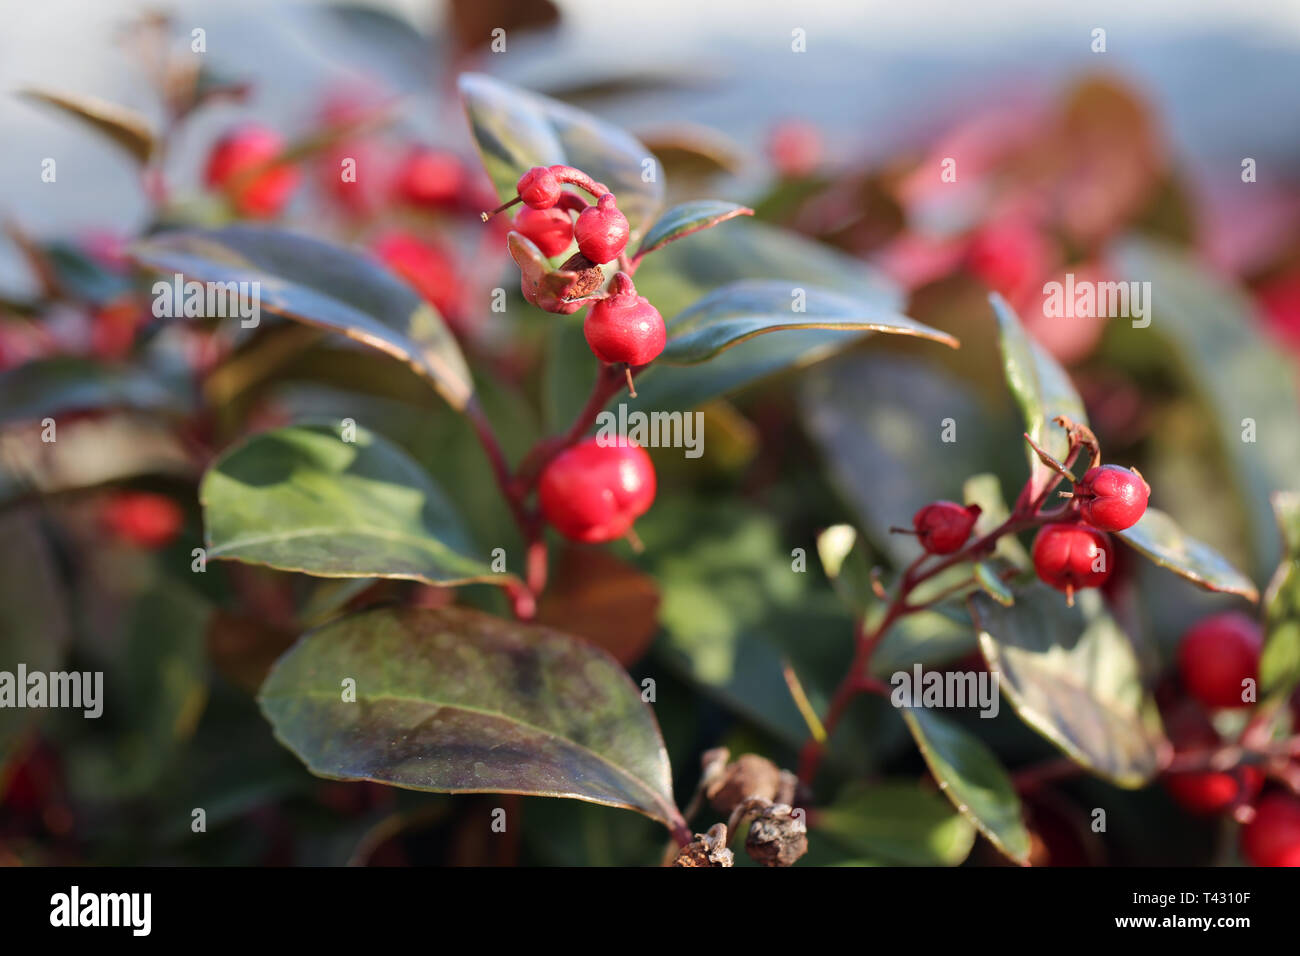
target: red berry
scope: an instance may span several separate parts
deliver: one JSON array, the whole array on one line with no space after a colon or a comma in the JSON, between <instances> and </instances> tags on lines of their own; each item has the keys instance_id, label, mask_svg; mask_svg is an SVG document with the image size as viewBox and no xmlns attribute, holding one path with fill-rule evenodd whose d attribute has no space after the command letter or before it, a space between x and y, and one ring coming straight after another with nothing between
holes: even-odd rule
<instances>
[{"instance_id":1,"label":"red berry","mask_svg":"<svg viewBox=\"0 0 1300 956\"><path fill-rule=\"evenodd\" d=\"M1073 491L1080 502L1080 512L1085 521L1104 531L1120 531L1134 526L1146 510L1150 489L1139 473L1115 465L1103 465L1088 470Z\"/></svg>"},{"instance_id":2,"label":"red berry","mask_svg":"<svg viewBox=\"0 0 1300 956\"><path fill-rule=\"evenodd\" d=\"M440 150L417 146L411 149L403 159L397 171L395 189L399 198L412 205L433 209L442 209L458 205L465 180L465 175L459 158L453 154Z\"/></svg>"},{"instance_id":3,"label":"red berry","mask_svg":"<svg viewBox=\"0 0 1300 956\"><path fill-rule=\"evenodd\" d=\"M534 243L547 258L557 256L566 250L572 242L573 234L573 222L568 212L556 206L546 209L537 209L526 207L518 213L515 219L514 228Z\"/></svg>"},{"instance_id":4,"label":"red berry","mask_svg":"<svg viewBox=\"0 0 1300 956\"><path fill-rule=\"evenodd\" d=\"M821 135L816 126L801 120L787 120L779 123L771 130L768 141L768 153L779 175L789 178L804 178L815 172L822 159L823 147Z\"/></svg>"},{"instance_id":5,"label":"red berry","mask_svg":"<svg viewBox=\"0 0 1300 956\"><path fill-rule=\"evenodd\" d=\"M630 232L628 220L618 209L613 194L607 193L600 197L598 203L583 210L578 217L574 231L580 251L584 257L596 264L607 263L617 258L627 245Z\"/></svg>"},{"instance_id":6,"label":"red berry","mask_svg":"<svg viewBox=\"0 0 1300 956\"><path fill-rule=\"evenodd\" d=\"M591 308L584 322L584 335L595 356L607 364L627 363L632 366L646 365L662 352L666 339L666 329L660 313L646 298L638 295L629 276L621 272L616 275L611 287L611 294L596 302Z\"/></svg>"},{"instance_id":7,"label":"red berry","mask_svg":"<svg viewBox=\"0 0 1300 956\"><path fill-rule=\"evenodd\" d=\"M1163 778L1164 787L1176 801L1193 814L1212 815L1224 812L1239 803L1247 803L1255 798L1262 788L1264 777L1258 766L1243 765L1232 771L1202 771L1166 774ZM1185 700L1181 706L1164 717L1165 730L1177 753L1216 748L1220 743L1220 737L1200 706Z\"/></svg>"},{"instance_id":8,"label":"red berry","mask_svg":"<svg viewBox=\"0 0 1300 956\"><path fill-rule=\"evenodd\" d=\"M282 164L265 166L284 151L284 142L275 131L262 126L248 125L235 130L219 140L209 157L204 179L209 187L226 191L239 214L251 218L273 218L282 211L299 181L299 173L296 167ZM265 170L249 180L245 174L263 166Z\"/></svg>"},{"instance_id":9,"label":"red berry","mask_svg":"<svg viewBox=\"0 0 1300 956\"><path fill-rule=\"evenodd\" d=\"M1284 792L1274 792L1266 795L1258 802L1254 819L1241 830L1241 846L1243 854L1255 866L1300 866L1300 798Z\"/></svg>"},{"instance_id":10,"label":"red berry","mask_svg":"<svg viewBox=\"0 0 1300 956\"><path fill-rule=\"evenodd\" d=\"M517 186L517 191L520 198L526 205L534 209L547 209L553 206L559 201L562 187L560 180L552 169L545 167L532 167L519 179Z\"/></svg>"},{"instance_id":11,"label":"red berry","mask_svg":"<svg viewBox=\"0 0 1300 956\"><path fill-rule=\"evenodd\" d=\"M608 542L624 536L637 518L648 510L655 496L656 480L653 465L647 453L637 445L603 445L594 436L574 446L554 458L543 471L539 485L539 499L544 516L560 533L571 540L589 543Z\"/></svg>"},{"instance_id":12,"label":"red berry","mask_svg":"<svg viewBox=\"0 0 1300 956\"><path fill-rule=\"evenodd\" d=\"M965 506L949 501L938 501L924 506L914 514L913 525L922 546L928 552L934 554L951 554L960 549L968 539L982 509L977 505Z\"/></svg>"},{"instance_id":13,"label":"red berry","mask_svg":"<svg viewBox=\"0 0 1300 956\"><path fill-rule=\"evenodd\" d=\"M162 495L144 492L122 492L105 503L101 516L106 529L117 537L145 549L157 549L170 543L179 532L183 522L183 512L172 499Z\"/></svg>"},{"instance_id":14,"label":"red berry","mask_svg":"<svg viewBox=\"0 0 1300 956\"><path fill-rule=\"evenodd\" d=\"M1178 654L1179 666L1185 690L1204 705L1213 708L1238 708L1243 706L1243 682L1248 678L1257 680L1262 642L1261 628L1254 620L1239 612L1225 612L1202 620L1185 634L1180 644Z\"/></svg>"},{"instance_id":15,"label":"red berry","mask_svg":"<svg viewBox=\"0 0 1300 956\"><path fill-rule=\"evenodd\" d=\"M371 248L386 265L409 283L446 318L454 322L459 312L460 282L456 265L451 256L440 247L423 241L408 233L393 232L377 240Z\"/></svg>"},{"instance_id":16,"label":"red berry","mask_svg":"<svg viewBox=\"0 0 1300 956\"><path fill-rule=\"evenodd\" d=\"M1107 535L1085 524L1048 524L1041 529L1033 544L1032 555L1036 571L1040 579L1056 589L1064 591L1071 600L1075 590L1100 586L1110 575L1113 564L1113 547Z\"/></svg>"}]
</instances>

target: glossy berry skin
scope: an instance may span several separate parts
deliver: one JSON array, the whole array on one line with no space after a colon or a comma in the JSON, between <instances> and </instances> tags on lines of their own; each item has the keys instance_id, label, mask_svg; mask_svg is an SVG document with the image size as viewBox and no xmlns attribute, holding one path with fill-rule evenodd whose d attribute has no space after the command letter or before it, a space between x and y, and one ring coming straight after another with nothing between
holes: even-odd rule
<instances>
[{"instance_id":1,"label":"glossy berry skin","mask_svg":"<svg viewBox=\"0 0 1300 956\"><path fill-rule=\"evenodd\" d=\"M1243 681L1247 678L1257 679L1262 642L1261 629L1254 620L1239 612L1227 612L1204 619L1187 632L1179 645L1178 656L1179 667L1185 690L1208 708L1239 708L1247 705L1242 699Z\"/></svg>"},{"instance_id":2,"label":"glossy berry skin","mask_svg":"<svg viewBox=\"0 0 1300 956\"><path fill-rule=\"evenodd\" d=\"M533 167L523 174L517 185L517 192L524 204L533 209L549 209L559 201L562 189L561 181L549 167Z\"/></svg>"},{"instance_id":3,"label":"glossy berry skin","mask_svg":"<svg viewBox=\"0 0 1300 956\"><path fill-rule=\"evenodd\" d=\"M514 229L532 241L545 256L552 257L560 255L571 245L573 236L573 222L568 212L558 206L547 209L535 209L527 206L516 215Z\"/></svg>"},{"instance_id":4,"label":"glossy berry skin","mask_svg":"<svg viewBox=\"0 0 1300 956\"><path fill-rule=\"evenodd\" d=\"M1198 815L1214 815L1228 811L1235 805L1252 801L1262 789L1265 776L1258 766L1244 764L1232 771L1203 771L1166 774L1163 778L1164 787L1174 800L1191 813ZM1184 700L1179 708L1164 717L1165 730L1177 753L1215 748L1221 744L1220 737L1200 707L1191 701Z\"/></svg>"},{"instance_id":5,"label":"glossy berry skin","mask_svg":"<svg viewBox=\"0 0 1300 956\"><path fill-rule=\"evenodd\" d=\"M1241 847L1243 854L1254 866L1300 866L1300 798L1281 791L1267 794L1257 803L1255 818L1241 830Z\"/></svg>"},{"instance_id":6,"label":"glossy berry skin","mask_svg":"<svg viewBox=\"0 0 1300 956\"><path fill-rule=\"evenodd\" d=\"M564 451L550 462L543 471L539 484L539 500L545 519L569 540L587 543L601 543L615 540L627 534L635 520L649 509L656 493L656 478L651 458L637 445L604 445L593 436Z\"/></svg>"},{"instance_id":7,"label":"glossy berry skin","mask_svg":"<svg viewBox=\"0 0 1300 956\"><path fill-rule=\"evenodd\" d=\"M282 212L300 181L299 169L290 165L274 165L247 182L241 178L244 174L271 161L283 152L285 144L275 131L261 126L249 125L235 130L219 140L209 157L205 172L205 182L211 188L225 191L239 214L251 218L273 218Z\"/></svg>"},{"instance_id":8,"label":"glossy berry skin","mask_svg":"<svg viewBox=\"0 0 1300 956\"><path fill-rule=\"evenodd\" d=\"M607 193L602 195L596 204L588 207L581 212L574 227L574 232L581 254L595 264L607 263L617 258L626 247L630 232L628 220L618 209L613 194Z\"/></svg>"},{"instance_id":9,"label":"glossy berry skin","mask_svg":"<svg viewBox=\"0 0 1300 956\"><path fill-rule=\"evenodd\" d=\"M1074 492L1079 501L1080 513L1085 521L1103 531L1121 531L1133 526L1142 516L1146 509L1150 491L1149 487L1139 474L1116 465L1104 465L1092 468L1082 477Z\"/></svg>"},{"instance_id":10,"label":"glossy berry skin","mask_svg":"<svg viewBox=\"0 0 1300 956\"><path fill-rule=\"evenodd\" d=\"M611 287L611 294L595 303L589 311L584 323L584 335L595 356L607 364L627 363L632 366L644 365L654 360L664 349L666 338L666 329L659 311L645 298L637 294L630 278L623 272L616 275Z\"/></svg>"},{"instance_id":11,"label":"glossy berry skin","mask_svg":"<svg viewBox=\"0 0 1300 956\"><path fill-rule=\"evenodd\" d=\"M171 499L162 495L144 492L122 492L110 499L102 509L101 518L103 525L113 536L142 548L152 550L160 548L171 542L179 532L183 523L183 515L179 506Z\"/></svg>"},{"instance_id":12,"label":"glossy berry skin","mask_svg":"<svg viewBox=\"0 0 1300 956\"><path fill-rule=\"evenodd\" d=\"M1033 544L1032 557L1037 575L1042 581L1072 597L1075 590L1100 586L1109 576L1113 567L1113 547L1107 535L1087 525L1059 523L1047 525L1041 529Z\"/></svg>"},{"instance_id":13,"label":"glossy berry skin","mask_svg":"<svg viewBox=\"0 0 1300 956\"><path fill-rule=\"evenodd\" d=\"M924 549L931 554L950 554L956 552L965 544L981 512L979 505L965 506L949 501L938 501L924 506L914 514L913 526Z\"/></svg>"}]
</instances>

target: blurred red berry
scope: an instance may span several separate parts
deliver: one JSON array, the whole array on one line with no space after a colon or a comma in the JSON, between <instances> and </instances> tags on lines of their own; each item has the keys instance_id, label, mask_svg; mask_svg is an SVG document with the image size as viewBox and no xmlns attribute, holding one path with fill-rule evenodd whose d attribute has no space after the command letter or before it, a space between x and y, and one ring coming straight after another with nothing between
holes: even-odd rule
<instances>
[{"instance_id":1,"label":"blurred red berry","mask_svg":"<svg viewBox=\"0 0 1300 956\"><path fill-rule=\"evenodd\" d=\"M1263 787L1264 775L1258 766L1243 765L1232 771L1202 771L1165 774L1162 779L1164 787L1174 800L1191 813L1201 815L1212 815L1225 812L1240 803L1247 803L1255 798ZM1165 731L1177 754L1199 750L1212 750L1220 745L1221 739L1206 715L1199 706L1189 701L1185 701L1164 718Z\"/></svg>"},{"instance_id":2,"label":"blurred red berry","mask_svg":"<svg viewBox=\"0 0 1300 956\"><path fill-rule=\"evenodd\" d=\"M266 127L251 124L236 129L220 139L209 156L204 179L208 186L225 192L240 215L251 218L273 218L282 212L299 182L300 174L295 166L284 164L268 165L284 151L285 145L278 133ZM252 173L262 167L262 173Z\"/></svg>"},{"instance_id":3,"label":"blurred red berry","mask_svg":"<svg viewBox=\"0 0 1300 956\"><path fill-rule=\"evenodd\" d=\"M916 512L913 519L913 526L924 549L931 554L950 554L959 550L968 539L981 513L979 505L964 506L950 501L937 501L923 507Z\"/></svg>"},{"instance_id":4,"label":"blurred red berry","mask_svg":"<svg viewBox=\"0 0 1300 956\"><path fill-rule=\"evenodd\" d=\"M992 290L1001 294L1017 306L1021 306L1040 290L1040 283L1050 268L1054 258L1050 244L1036 224L1022 216L1005 218L986 225L973 236L967 252L967 268Z\"/></svg>"},{"instance_id":5,"label":"blurred red berry","mask_svg":"<svg viewBox=\"0 0 1300 956\"><path fill-rule=\"evenodd\" d=\"M125 298L95 309L91 318L91 352L102 361L117 361L125 357L133 346L142 317L141 309L133 299Z\"/></svg>"},{"instance_id":6,"label":"blurred red berry","mask_svg":"<svg viewBox=\"0 0 1300 956\"><path fill-rule=\"evenodd\" d=\"M1101 586L1109 576L1113 566L1113 548L1107 535L1084 524L1047 524L1039 532L1033 545L1032 556L1038 577L1047 584L1066 593L1071 600L1075 590Z\"/></svg>"},{"instance_id":7,"label":"blurred red berry","mask_svg":"<svg viewBox=\"0 0 1300 956\"><path fill-rule=\"evenodd\" d=\"M542 210L525 207L515 216L514 229L533 242L545 257L554 257L560 255L571 245L573 238L573 222L569 212L556 206Z\"/></svg>"},{"instance_id":8,"label":"blurred red berry","mask_svg":"<svg viewBox=\"0 0 1300 956\"><path fill-rule=\"evenodd\" d=\"M593 543L613 541L627 534L635 520L647 511L656 496L656 478L652 462L647 453L636 445L603 445L594 436L564 451L545 467L539 483L539 500L546 519L565 537L575 541Z\"/></svg>"},{"instance_id":9,"label":"blurred red berry","mask_svg":"<svg viewBox=\"0 0 1300 956\"><path fill-rule=\"evenodd\" d=\"M460 281L454 259L440 246L421 240L407 232L392 232L377 240L371 248L386 265L410 284L446 318L454 322L459 314Z\"/></svg>"},{"instance_id":10,"label":"blurred red berry","mask_svg":"<svg viewBox=\"0 0 1300 956\"><path fill-rule=\"evenodd\" d=\"M811 175L821 163L823 154L822 137L817 127L804 120L784 120L773 127L768 139L767 150L772 163L779 175L786 178L802 178Z\"/></svg>"},{"instance_id":11,"label":"blurred red berry","mask_svg":"<svg viewBox=\"0 0 1300 956\"><path fill-rule=\"evenodd\" d=\"M1258 289L1256 295L1268 326L1281 341L1290 347L1300 349L1300 271L1295 271L1281 276L1268 282Z\"/></svg>"},{"instance_id":12,"label":"blurred red berry","mask_svg":"<svg viewBox=\"0 0 1300 956\"><path fill-rule=\"evenodd\" d=\"M161 548L175 539L183 524L183 514L179 506L171 499L160 494L145 492L121 492L113 497L104 505L101 515L104 526L114 536L142 548L151 550Z\"/></svg>"},{"instance_id":13,"label":"blurred red berry","mask_svg":"<svg viewBox=\"0 0 1300 956\"><path fill-rule=\"evenodd\" d=\"M402 160L396 172L395 191L399 199L414 206L434 210L458 207L467 178L460 159L452 153L427 147L413 147Z\"/></svg>"},{"instance_id":14,"label":"blurred red berry","mask_svg":"<svg viewBox=\"0 0 1300 956\"><path fill-rule=\"evenodd\" d=\"M1183 636L1178 652L1179 669L1187 692L1208 708L1237 708L1247 705L1243 700L1243 680L1257 679L1262 642L1261 629L1255 620L1239 612L1226 612L1203 619Z\"/></svg>"},{"instance_id":15,"label":"blurred red berry","mask_svg":"<svg viewBox=\"0 0 1300 956\"><path fill-rule=\"evenodd\" d=\"M1080 512L1085 521L1103 531L1115 532L1127 529L1137 523L1145 512L1150 492L1149 486L1138 472L1115 465L1105 465L1088 469L1074 490L1075 497L1080 501Z\"/></svg>"},{"instance_id":16,"label":"blurred red berry","mask_svg":"<svg viewBox=\"0 0 1300 956\"><path fill-rule=\"evenodd\" d=\"M1258 802L1254 819L1241 830L1241 847L1244 855L1254 866L1300 866L1300 798L1285 792L1273 792L1266 795Z\"/></svg>"}]
</instances>

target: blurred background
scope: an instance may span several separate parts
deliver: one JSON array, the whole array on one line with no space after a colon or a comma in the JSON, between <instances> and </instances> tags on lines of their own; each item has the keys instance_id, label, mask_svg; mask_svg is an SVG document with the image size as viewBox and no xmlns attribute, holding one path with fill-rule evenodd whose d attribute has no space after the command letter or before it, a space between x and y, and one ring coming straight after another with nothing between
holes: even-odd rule
<instances>
[{"instance_id":1,"label":"blurred background","mask_svg":"<svg viewBox=\"0 0 1300 956\"><path fill-rule=\"evenodd\" d=\"M192 469L240 436L302 415L365 408L397 440L434 467L487 541L510 535L472 441L429 413L436 403L386 359L312 341L293 362L237 363L261 341L157 327L130 288L126 243L163 226L258 218L370 249L442 310L482 375L510 452L569 419L575 391L556 384L562 347L536 319L482 318L471 304L510 271L496 231L485 242L476 211L493 203L454 90L457 73L474 69L569 102L634 132L663 162L670 201L709 195L751 204L765 225L732 223L716 232L756 262L776 226L821 244L830 258L800 258L791 271L885 273L906 297L908 314L963 339L956 357L902 343L879 344L709 404L710 454L701 470L659 460L664 491L644 526L645 556L559 552L549 620L587 636L619 631L616 657L661 683L660 717L682 795L693 788L700 750L724 742L790 763L805 730L780 677L784 655L802 655L815 701L842 671L851 622L823 580L790 581L788 552L834 522L858 523L884 564L902 557L886 531L933 497L958 497L964 476L993 471L1012 490L1024 479L1018 419L1003 386L985 295L1001 291L1037 338L1073 373L1110 460L1142 465L1162 507L1264 584L1280 556L1268 498L1300 469L1295 373L1300 352L1300 7L1293 2L999 3L993 12L968 3L590 2L154 3L51 0L6 4L0 61L0 371L67 355L113 367L142 358L166 389L195 375L203 393L174 438L102 417L72 476L22 461L21 432L0 433L0 492L11 552L51 555L0 575L6 635L62 633L73 658L107 668L128 713L117 726L54 719L0 750L0 862L419 863L651 863L663 846L656 825L619 811L562 801L512 799L529 823L501 841L476 823L497 798L445 798L313 779L272 738L251 697L267 666L307 622L369 598L441 602L429 589L378 586L376 593L325 591L320 582L238 566L210 574L192 595L188 545L201 536ZM1088 779L1030 802L1039 863L1233 863L1234 842L1223 826L1177 813L1159 787L1123 795ZM1169 648L1198 616L1230 606L1147 566L1121 567L1108 593L1138 646L1149 685L1170 695ZM253 123L295 149L301 180L270 210L242 206L211 183L210 160L222 136ZM1067 273L1156 283L1154 333L1144 336L1124 321L1044 319L1041 286ZM30 86L94 95L136 111L168 140L152 181L123 149L47 105L9 94ZM645 291L668 318L736 268L715 246L680 244L645 270ZM845 730L844 777L923 772L894 715L864 707ZM1043 758L1046 747L1010 714L979 728L1013 766ZM915 437L956 408L978 440L936 451ZM25 380L5 392L4 427L27 428L42 410ZM1089 838L1084 812L1102 794L1117 809L1115 839ZM206 31L197 80L159 68L169 54L185 61L193 28ZM340 192L335 171L344 153L383 173ZM862 848L815 845L810 861L862 861ZM190 810L198 805L222 840L190 840ZM1243 419L1260 422L1259 444L1239 440ZM940 184L943 159L957 159L957 183ZM57 184L40 181L44 158L58 159ZM506 28L505 52L487 49L493 27ZM1174 252L1150 257L1134 237Z\"/></svg>"}]
</instances>

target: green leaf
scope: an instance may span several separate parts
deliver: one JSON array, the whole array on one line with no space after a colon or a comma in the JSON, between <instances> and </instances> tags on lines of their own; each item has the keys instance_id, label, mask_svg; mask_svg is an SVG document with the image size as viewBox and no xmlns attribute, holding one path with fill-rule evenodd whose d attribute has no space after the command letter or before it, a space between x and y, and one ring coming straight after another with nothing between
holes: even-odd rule
<instances>
[{"instance_id":1,"label":"green leaf","mask_svg":"<svg viewBox=\"0 0 1300 956\"><path fill-rule=\"evenodd\" d=\"M827 290L801 287L789 281L742 280L717 289L667 323L668 341L659 361L674 365L691 365L708 361L724 351L760 335L783 330L826 329L841 331L890 333L922 337L956 348L960 346L956 339L888 309ZM797 312L794 307L798 303L805 307Z\"/></svg>"},{"instance_id":2,"label":"green leaf","mask_svg":"<svg viewBox=\"0 0 1300 956\"><path fill-rule=\"evenodd\" d=\"M1152 309L1149 328L1134 328L1126 321L1116 330L1118 346L1135 352L1143 347L1139 342L1157 342L1162 357L1170 356L1181 364L1185 383L1203 399L1205 420L1213 430L1237 477L1238 493L1248 519L1255 558L1254 573L1263 577L1272 570L1280 545L1276 523L1268 498L1276 491L1295 488L1295 476L1300 470L1300 429L1296 428L1296 410L1300 405L1300 388L1293 361L1267 337L1256 317L1256 308L1245 294L1215 278L1200 262L1168 247L1139 239L1122 243L1113 256L1123 279L1151 282ZM1243 438L1247 420L1252 424L1252 441Z\"/></svg>"},{"instance_id":3,"label":"green leaf","mask_svg":"<svg viewBox=\"0 0 1300 956\"><path fill-rule=\"evenodd\" d=\"M147 120L134 110L85 94L72 94L35 87L22 90L20 95L35 102L52 106L78 119L96 129L126 151L142 164L148 162L154 147L154 135Z\"/></svg>"},{"instance_id":4,"label":"green leaf","mask_svg":"<svg viewBox=\"0 0 1300 956\"><path fill-rule=\"evenodd\" d=\"M872 655L871 670L877 677L887 678L897 671L909 669L918 662L924 667L940 667L959 660L976 651L977 645L975 632L969 622L958 620L937 609L910 614L892 625ZM878 604L871 621L874 625L885 608Z\"/></svg>"},{"instance_id":5,"label":"green leaf","mask_svg":"<svg viewBox=\"0 0 1300 956\"><path fill-rule=\"evenodd\" d=\"M503 202L515 196L519 177L531 167L565 164L583 171L616 194L620 211L628 218L633 242L639 237L658 212L663 202L663 183L658 175L647 182L642 174L644 161L658 162L640 141L621 129L577 108L480 73L461 74L457 86L482 160Z\"/></svg>"},{"instance_id":6,"label":"green leaf","mask_svg":"<svg viewBox=\"0 0 1300 956\"><path fill-rule=\"evenodd\" d=\"M974 576L981 590L998 603L1005 607L1011 607L1015 602L1014 596L1007 584L1003 581L996 568L987 562L977 562L974 566Z\"/></svg>"},{"instance_id":7,"label":"green leaf","mask_svg":"<svg viewBox=\"0 0 1300 956\"><path fill-rule=\"evenodd\" d=\"M891 534L890 527L907 527L918 508L935 500L959 498L962 476L986 469L989 457L997 457L997 431L984 417L978 398L965 384L922 361L902 356L853 354L807 374L798 397L803 424L827 464L830 479L859 518L859 526L875 546L901 566L920 552L914 536ZM959 441L944 441L944 422L951 418Z\"/></svg>"},{"instance_id":8,"label":"green leaf","mask_svg":"<svg viewBox=\"0 0 1300 956\"><path fill-rule=\"evenodd\" d=\"M1264 693L1280 697L1287 695L1300 681L1300 492L1277 493L1272 500L1284 544L1283 557L1271 580L1265 596L1265 640L1260 666L1260 684Z\"/></svg>"},{"instance_id":9,"label":"green leaf","mask_svg":"<svg viewBox=\"0 0 1300 956\"><path fill-rule=\"evenodd\" d=\"M813 833L827 835L856 853L905 865L952 866L960 864L969 854L974 844L976 828L939 794L909 781L883 781L870 785L857 785L840 794L834 803L817 811L813 823Z\"/></svg>"},{"instance_id":10,"label":"green leaf","mask_svg":"<svg viewBox=\"0 0 1300 956\"><path fill-rule=\"evenodd\" d=\"M648 231L634 257L638 259L683 237L718 225L730 219L744 215L753 216L753 209L727 201L706 199L685 202L668 209Z\"/></svg>"},{"instance_id":11,"label":"green leaf","mask_svg":"<svg viewBox=\"0 0 1300 956\"><path fill-rule=\"evenodd\" d=\"M743 220L726 229L701 232L688 243L673 243L642 261L635 277L639 294L646 296L668 320L687 309L719 286L745 279L789 279L783 308L788 309L790 287L817 288L839 293L874 309L897 312L904 303L902 292L886 277L853 258L789 232L751 220ZM790 368L801 368L828 357L861 339L867 333L853 330L806 328L797 335L757 336L714 357L706 369L673 366L657 362L636 379L640 398L628 404L648 409L691 408ZM578 336L572 346L585 345Z\"/></svg>"},{"instance_id":12,"label":"green leaf","mask_svg":"<svg viewBox=\"0 0 1300 956\"><path fill-rule=\"evenodd\" d=\"M856 530L849 524L840 524L829 527L819 534L816 541L818 554L825 573L837 594L849 609L859 616L865 614L868 609L879 603L872 589L871 568Z\"/></svg>"},{"instance_id":13,"label":"green leaf","mask_svg":"<svg viewBox=\"0 0 1300 956\"><path fill-rule=\"evenodd\" d=\"M183 416L193 403L183 392L169 387L155 375L141 368L112 365L76 357L57 357L27 363L0 374L0 422L28 422L72 412L116 408L162 411Z\"/></svg>"},{"instance_id":14,"label":"green leaf","mask_svg":"<svg viewBox=\"0 0 1300 956\"><path fill-rule=\"evenodd\" d=\"M1004 371L1008 385L1022 413L1028 436L1056 460L1064 461L1069 452L1069 442L1065 430L1053 423L1053 418L1064 415L1077 424L1088 424L1085 408L1068 375L1052 356L1027 334L1014 312L1001 296L994 293L989 298L998 321ZM1054 474L1026 444L1026 453L1031 469L1031 494L1040 493Z\"/></svg>"},{"instance_id":15,"label":"green leaf","mask_svg":"<svg viewBox=\"0 0 1300 956\"><path fill-rule=\"evenodd\" d=\"M979 505L982 510L972 533L975 538L989 533L1006 521L1010 514L1002 492L1000 481L995 474L985 473L971 476L963 484L963 503ZM996 543L994 555L1023 570L1028 570L1031 566L1030 557L1021 543L1014 535L1004 535Z\"/></svg>"},{"instance_id":16,"label":"green leaf","mask_svg":"<svg viewBox=\"0 0 1300 956\"><path fill-rule=\"evenodd\" d=\"M440 316L405 283L360 252L285 231L263 227L233 226L222 229L164 233L136 244L131 250L136 262L166 275L181 274L188 280L219 283L259 282L261 310L332 331L402 360L430 382L452 407L462 411L473 398L473 381L458 344Z\"/></svg>"},{"instance_id":17,"label":"green leaf","mask_svg":"<svg viewBox=\"0 0 1300 956\"><path fill-rule=\"evenodd\" d=\"M1023 720L1077 763L1121 787L1138 788L1148 782L1158 770L1158 719L1154 717L1154 706L1142 685L1140 667L1130 641L1107 611L1097 591L1078 593L1074 608L1067 607L1063 594L1037 582L1015 594L1015 607L1006 608L980 592L969 600L980 631L980 645L990 670L999 673L1001 688Z\"/></svg>"},{"instance_id":18,"label":"green leaf","mask_svg":"<svg viewBox=\"0 0 1300 956\"><path fill-rule=\"evenodd\" d=\"M340 619L304 636L270 671L258 699L277 736L317 775L336 779L371 780L411 789L444 792L503 792L570 798L636 810L668 824L679 817L672 798L670 764L654 717L625 671L605 652L561 632L458 609L381 609ZM355 680L355 701L344 700L344 680Z\"/></svg>"},{"instance_id":19,"label":"green leaf","mask_svg":"<svg viewBox=\"0 0 1300 956\"><path fill-rule=\"evenodd\" d=\"M379 436L357 426L355 441L343 441L336 430L326 425L302 425L259 434L223 454L205 474L200 489L210 558L230 559L325 577L379 577L415 580L438 586L480 581L505 584L510 576L496 573L476 556L457 514L428 475L403 452Z\"/></svg>"},{"instance_id":20,"label":"green leaf","mask_svg":"<svg viewBox=\"0 0 1300 956\"><path fill-rule=\"evenodd\" d=\"M107 304L132 292L132 283L128 277L105 268L79 247L71 242L55 241L44 246L43 252L53 271L55 280L60 290L77 299L98 305Z\"/></svg>"},{"instance_id":21,"label":"green leaf","mask_svg":"<svg viewBox=\"0 0 1300 956\"><path fill-rule=\"evenodd\" d=\"M1139 522L1130 528L1115 534L1155 563L1207 590L1237 594L1257 603L1259 597L1258 591L1252 582L1213 549L1204 543L1185 535L1171 517L1158 509L1148 507Z\"/></svg>"},{"instance_id":22,"label":"green leaf","mask_svg":"<svg viewBox=\"0 0 1300 956\"><path fill-rule=\"evenodd\" d=\"M23 663L29 673L55 671L61 666L69 639L70 624L67 611L67 597L63 592L52 553L33 515L15 511L0 516L0 540L4 540L4 548L0 550L0 671L17 677L18 665ZM49 708L23 708L7 705L0 708L0 779L6 761L17 749L22 737L49 712ZM25 695L27 687L15 687L16 693Z\"/></svg>"},{"instance_id":23,"label":"green leaf","mask_svg":"<svg viewBox=\"0 0 1300 956\"><path fill-rule=\"evenodd\" d=\"M962 815L972 822L999 851L1015 862L1026 864L1030 850L1030 838L1022 818L1021 804L1011 779L995 755L981 740L946 718L924 708L908 708L901 711L905 722L912 734L930 771L942 791Z\"/></svg>"},{"instance_id":24,"label":"green leaf","mask_svg":"<svg viewBox=\"0 0 1300 956\"><path fill-rule=\"evenodd\" d=\"M174 425L149 415L122 412L56 423L56 440L45 444L26 426L0 432L0 504L25 496L83 489L143 475L168 475L193 480L194 465L190 454L177 437Z\"/></svg>"}]
</instances>

